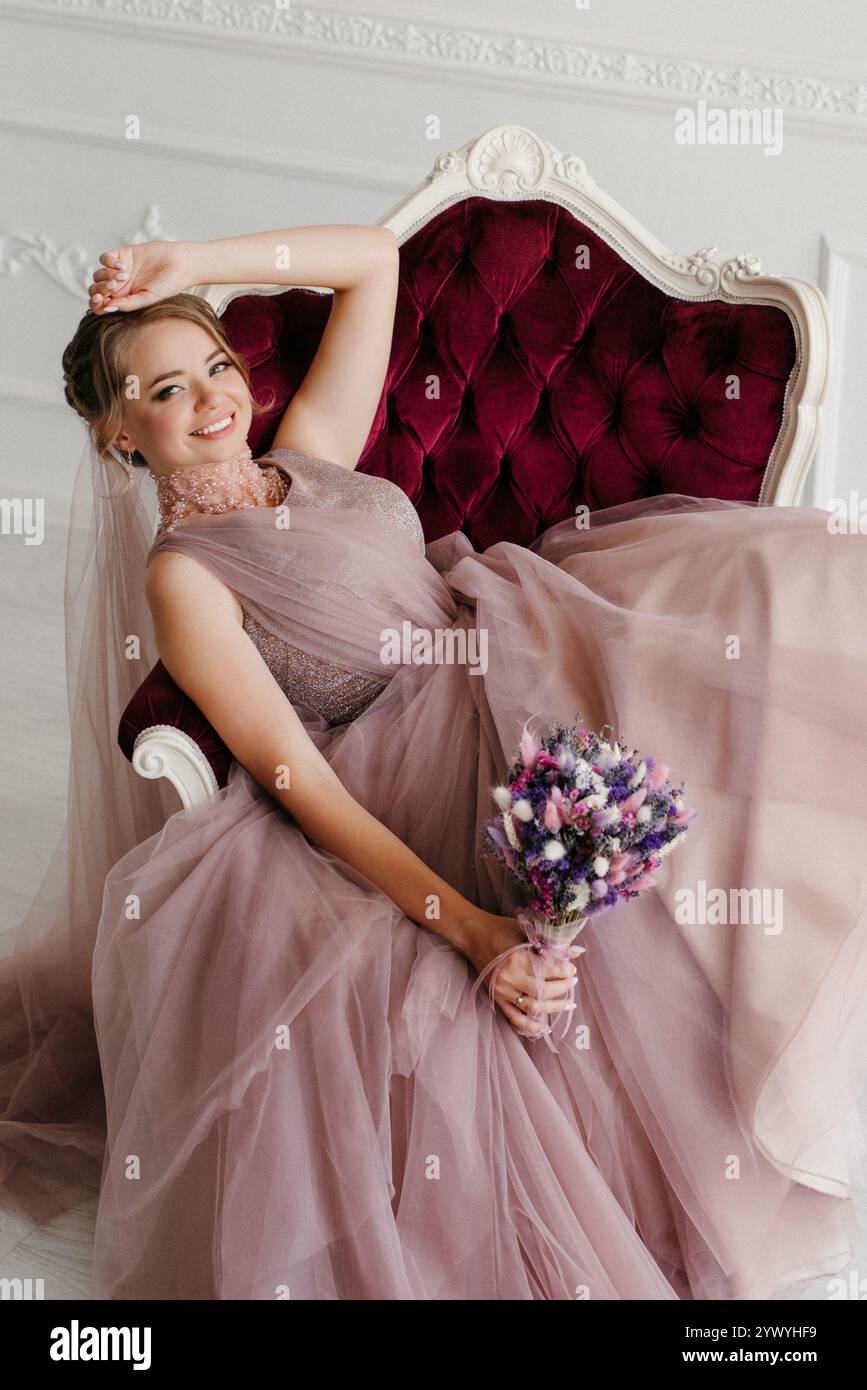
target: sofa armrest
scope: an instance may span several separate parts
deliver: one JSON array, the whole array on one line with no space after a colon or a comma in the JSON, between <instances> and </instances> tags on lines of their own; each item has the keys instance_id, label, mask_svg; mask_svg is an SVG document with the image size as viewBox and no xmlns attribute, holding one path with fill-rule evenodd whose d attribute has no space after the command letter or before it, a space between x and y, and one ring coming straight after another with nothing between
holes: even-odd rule
<instances>
[{"instance_id":1,"label":"sofa armrest","mask_svg":"<svg viewBox=\"0 0 867 1390\"><path fill-rule=\"evenodd\" d=\"M219 790L218 782L210 763L195 740L175 725L159 724L142 731L135 737L131 762L134 768L140 775L149 779L167 777L180 797L184 809L203 804Z\"/></svg>"},{"instance_id":2,"label":"sofa armrest","mask_svg":"<svg viewBox=\"0 0 867 1390\"><path fill-rule=\"evenodd\" d=\"M231 752L196 705L177 685L159 660L130 699L121 719L117 737L118 744L137 772L147 778L168 777L185 807L201 804L226 784L233 759Z\"/></svg>"}]
</instances>

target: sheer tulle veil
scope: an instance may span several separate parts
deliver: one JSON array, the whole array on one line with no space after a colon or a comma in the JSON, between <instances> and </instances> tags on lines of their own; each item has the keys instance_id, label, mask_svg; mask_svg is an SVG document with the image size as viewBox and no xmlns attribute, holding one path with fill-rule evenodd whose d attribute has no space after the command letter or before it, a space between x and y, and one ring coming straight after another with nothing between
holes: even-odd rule
<instances>
[{"instance_id":1,"label":"sheer tulle veil","mask_svg":"<svg viewBox=\"0 0 867 1390\"><path fill-rule=\"evenodd\" d=\"M0 935L0 1255L12 1248L29 1229L98 1187L104 1140L104 1109L91 1003L91 962L107 872L123 854L159 829L179 805L166 779L147 781L134 771L117 746L117 729L124 707L157 658L144 590L145 558L155 530L156 490L143 484L144 469L131 469L129 482L98 453L88 431L73 486L64 583L65 643L70 750L66 822L41 884L23 920Z\"/></svg>"}]
</instances>

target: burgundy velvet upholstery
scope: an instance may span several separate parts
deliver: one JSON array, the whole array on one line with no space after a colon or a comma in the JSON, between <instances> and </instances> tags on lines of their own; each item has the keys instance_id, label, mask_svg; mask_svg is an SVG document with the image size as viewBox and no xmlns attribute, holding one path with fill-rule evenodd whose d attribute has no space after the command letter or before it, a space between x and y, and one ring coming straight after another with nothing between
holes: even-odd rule
<instances>
[{"instance_id":1,"label":"burgundy velvet upholstery","mask_svg":"<svg viewBox=\"0 0 867 1390\"><path fill-rule=\"evenodd\" d=\"M405 489L418 511L428 541L461 528L479 551L502 539L526 544L584 503L593 509L665 491L755 501L781 423L786 384L797 359L794 333L786 312L776 307L676 300L649 282L591 230L558 205L547 201L503 202L472 196L440 212L403 244L394 336L384 392L357 470L387 477ZM222 316L233 345L249 361L255 399L277 398L272 412L255 419L249 441L255 457L267 451L283 411L310 365L329 314L332 297L301 288L276 294L239 296ZM128 758L138 732L156 723L174 724L198 741L223 786L232 755L158 661L126 709L117 740ZM576 268L576 247L589 247L589 268ZM729 374L739 377L739 400L727 398Z\"/></svg>"}]
</instances>

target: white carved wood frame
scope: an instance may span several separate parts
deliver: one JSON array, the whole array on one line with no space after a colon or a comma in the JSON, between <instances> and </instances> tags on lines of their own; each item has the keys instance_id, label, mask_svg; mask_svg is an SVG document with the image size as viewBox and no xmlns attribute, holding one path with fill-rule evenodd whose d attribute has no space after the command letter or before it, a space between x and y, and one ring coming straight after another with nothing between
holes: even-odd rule
<instances>
[{"instance_id":1,"label":"white carved wood frame","mask_svg":"<svg viewBox=\"0 0 867 1390\"><path fill-rule=\"evenodd\" d=\"M502 124L452 152L439 156L424 181L380 220L402 243L446 206L479 195L502 201L545 200L561 205L593 230L649 281L668 294L682 300L764 304L784 309L793 325L797 357L785 393L782 422L762 481L759 502L764 505L794 505L799 502L817 449L822 411L826 399L830 334L827 303L819 288L806 281L762 274L758 256L750 254L726 254L711 246L683 256L670 250L594 183L580 157L563 153L525 127ZM140 732L135 742L134 765L143 776L168 776L186 807L206 801L217 789L211 766L192 739L164 725ZM287 285L218 284L195 287L220 315L238 294L279 294Z\"/></svg>"}]
</instances>

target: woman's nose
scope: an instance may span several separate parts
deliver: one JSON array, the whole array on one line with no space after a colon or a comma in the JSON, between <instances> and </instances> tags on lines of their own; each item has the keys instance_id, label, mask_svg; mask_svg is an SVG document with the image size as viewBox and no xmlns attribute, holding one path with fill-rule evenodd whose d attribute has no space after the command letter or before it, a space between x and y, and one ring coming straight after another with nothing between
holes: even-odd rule
<instances>
[{"instance_id":1,"label":"woman's nose","mask_svg":"<svg viewBox=\"0 0 867 1390\"><path fill-rule=\"evenodd\" d=\"M214 402L220 400L222 396L222 390L217 384L210 384L206 387L202 387L196 399L197 405L202 408L206 408Z\"/></svg>"}]
</instances>

